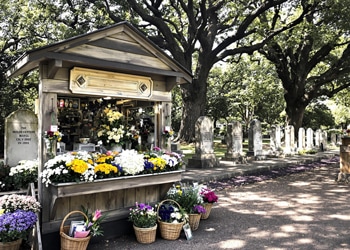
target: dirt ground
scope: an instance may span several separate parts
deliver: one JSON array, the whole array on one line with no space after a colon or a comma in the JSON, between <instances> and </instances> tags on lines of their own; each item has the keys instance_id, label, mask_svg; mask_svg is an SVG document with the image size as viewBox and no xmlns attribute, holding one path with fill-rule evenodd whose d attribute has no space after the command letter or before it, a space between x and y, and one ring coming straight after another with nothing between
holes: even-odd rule
<instances>
[{"instance_id":1,"label":"dirt ground","mask_svg":"<svg viewBox=\"0 0 350 250\"><path fill-rule=\"evenodd\" d=\"M225 249L244 249L248 250L267 249L302 249L309 250L314 249L331 250L350 249L350 199L349 184L335 182L335 177L339 169L339 164L322 164L314 169L306 172L284 176L247 185L222 189L218 191L219 201L212 209L210 217L206 220L201 220L198 230L194 231L192 240L187 240L183 232L178 240L170 241L162 239L158 233L156 242L147 245L137 243L135 236L130 235L97 244L90 244L87 250L132 249Z\"/></svg>"}]
</instances>

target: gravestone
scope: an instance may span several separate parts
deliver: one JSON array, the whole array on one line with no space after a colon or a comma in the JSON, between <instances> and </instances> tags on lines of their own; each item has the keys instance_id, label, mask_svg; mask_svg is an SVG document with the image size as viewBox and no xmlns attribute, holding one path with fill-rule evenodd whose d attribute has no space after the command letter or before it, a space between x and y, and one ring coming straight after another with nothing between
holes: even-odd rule
<instances>
[{"instance_id":1,"label":"gravestone","mask_svg":"<svg viewBox=\"0 0 350 250\"><path fill-rule=\"evenodd\" d=\"M315 145L318 149L320 147L321 139L321 130L319 129L317 129L315 133Z\"/></svg>"},{"instance_id":2,"label":"gravestone","mask_svg":"<svg viewBox=\"0 0 350 250\"><path fill-rule=\"evenodd\" d=\"M188 166L195 168L206 168L215 167L218 165L218 161L214 153L213 144L213 136L214 132L213 123L211 119L205 116L200 116L196 122L195 127L195 153L192 158L188 160Z\"/></svg>"},{"instance_id":3,"label":"gravestone","mask_svg":"<svg viewBox=\"0 0 350 250\"><path fill-rule=\"evenodd\" d=\"M227 125L227 134L226 139L227 151L225 154L225 160L235 160L242 156L243 143L243 137L242 126L240 122L236 121L233 122Z\"/></svg>"},{"instance_id":4,"label":"gravestone","mask_svg":"<svg viewBox=\"0 0 350 250\"><path fill-rule=\"evenodd\" d=\"M331 133L331 145L334 146L337 144L337 134L335 133Z\"/></svg>"},{"instance_id":5,"label":"gravestone","mask_svg":"<svg viewBox=\"0 0 350 250\"><path fill-rule=\"evenodd\" d=\"M294 126L292 125L287 125L285 129L285 148L284 150L285 154L295 154L296 150L295 139L295 133Z\"/></svg>"},{"instance_id":6,"label":"gravestone","mask_svg":"<svg viewBox=\"0 0 350 250\"><path fill-rule=\"evenodd\" d=\"M306 144L305 143L305 129L303 128L299 128L298 135L298 149L301 150L305 149Z\"/></svg>"},{"instance_id":7,"label":"gravestone","mask_svg":"<svg viewBox=\"0 0 350 250\"><path fill-rule=\"evenodd\" d=\"M281 129L279 125L273 125L271 126L270 135L270 146L272 151L276 151L280 150L281 146Z\"/></svg>"},{"instance_id":8,"label":"gravestone","mask_svg":"<svg viewBox=\"0 0 350 250\"><path fill-rule=\"evenodd\" d=\"M323 151L327 150L328 145L326 144L328 144L327 141L327 136L328 136L326 131L321 131L320 136L320 150Z\"/></svg>"},{"instance_id":9,"label":"gravestone","mask_svg":"<svg viewBox=\"0 0 350 250\"><path fill-rule=\"evenodd\" d=\"M262 133L261 124L259 120L255 119L251 121L248 133L248 151L247 155L254 155L255 157L264 155L263 154L262 149Z\"/></svg>"},{"instance_id":10,"label":"gravestone","mask_svg":"<svg viewBox=\"0 0 350 250\"><path fill-rule=\"evenodd\" d=\"M310 128L308 128L307 131L306 145L307 149L312 149L314 146L314 133L312 129Z\"/></svg>"},{"instance_id":11,"label":"gravestone","mask_svg":"<svg viewBox=\"0 0 350 250\"><path fill-rule=\"evenodd\" d=\"M5 145L4 150L5 164L12 166L16 166L20 160L33 160L38 158L38 119L34 112L27 110L19 110L10 114L5 120Z\"/></svg>"}]
</instances>

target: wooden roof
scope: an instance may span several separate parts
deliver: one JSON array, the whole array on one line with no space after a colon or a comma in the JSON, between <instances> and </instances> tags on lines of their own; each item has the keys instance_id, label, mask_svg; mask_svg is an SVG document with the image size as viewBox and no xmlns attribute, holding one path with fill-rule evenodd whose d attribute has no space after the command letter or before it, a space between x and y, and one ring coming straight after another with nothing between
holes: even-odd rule
<instances>
[{"instance_id":1,"label":"wooden roof","mask_svg":"<svg viewBox=\"0 0 350 250\"><path fill-rule=\"evenodd\" d=\"M54 77L55 70L63 65L66 67L71 67L75 66L119 72L147 75L162 75L166 77L171 77L176 84L189 83L192 81L192 75L180 64L170 57L128 22L122 22L112 26L89 33L68 39L64 41L26 52L10 67L7 73L9 77L15 77L38 67L40 63L45 62L51 66L51 77Z\"/></svg>"}]
</instances>

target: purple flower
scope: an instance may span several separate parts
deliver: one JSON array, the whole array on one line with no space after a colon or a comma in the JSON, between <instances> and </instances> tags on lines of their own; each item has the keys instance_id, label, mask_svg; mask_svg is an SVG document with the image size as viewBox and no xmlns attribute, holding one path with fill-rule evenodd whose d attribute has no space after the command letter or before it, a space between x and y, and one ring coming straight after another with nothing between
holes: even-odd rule
<instances>
[{"instance_id":1,"label":"purple flower","mask_svg":"<svg viewBox=\"0 0 350 250\"><path fill-rule=\"evenodd\" d=\"M203 206L199 205L195 205L193 209L194 212L197 213L201 214L206 212L206 210Z\"/></svg>"},{"instance_id":2,"label":"purple flower","mask_svg":"<svg viewBox=\"0 0 350 250\"><path fill-rule=\"evenodd\" d=\"M31 211L16 210L15 212L4 213L0 217L0 242L8 242L16 240L20 238L25 238L28 231L30 229L34 226L37 220L37 217L35 213Z\"/></svg>"}]
</instances>

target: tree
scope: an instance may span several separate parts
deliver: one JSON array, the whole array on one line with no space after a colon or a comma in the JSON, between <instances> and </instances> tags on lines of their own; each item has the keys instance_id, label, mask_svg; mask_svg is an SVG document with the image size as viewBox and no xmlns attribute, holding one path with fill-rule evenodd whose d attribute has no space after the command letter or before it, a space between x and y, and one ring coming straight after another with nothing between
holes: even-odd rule
<instances>
[{"instance_id":1,"label":"tree","mask_svg":"<svg viewBox=\"0 0 350 250\"><path fill-rule=\"evenodd\" d=\"M327 129L334 128L335 122L334 118L331 111L325 104L321 103L317 102L319 103L313 103L306 108L305 115L302 125L305 128L311 128L315 131L318 129Z\"/></svg>"},{"instance_id":2,"label":"tree","mask_svg":"<svg viewBox=\"0 0 350 250\"><path fill-rule=\"evenodd\" d=\"M311 103L322 98L331 98L336 94L350 86L350 37L348 36L349 30L349 16L347 12L344 8L349 5L349 1L333 1L322 1L317 10L311 14L307 15L303 23L290 29L289 31L271 39L259 52L274 64L279 78L281 79L285 94L284 95L286 106L287 119L286 123L294 126L296 132L301 127L306 107ZM263 22L271 29L278 28L278 22L268 22L271 18L261 16Z\"/></svg>"},{"instance_id":3,"label":"tree","mask_svg":"<svg viewBox=\"0 0 350 250\"><path fill-rule=\"evenodd\" d=\"M288 4L295 1L281 0L269 1L261 0L248 2L242 2L223 0L215 1L203 0L199 1L171 0L166 1L154 0L103 1L93 0L87 0L100 10L107 13L111 19L117 22L124 18L130 21L144 31L146 35L159 46L169 52L173 58L183 65L186 69L193 73L193 83L181 86L183 101L184 105L180 130L180 138L191 142L194 138L194 125L199 116L205 115L207 100L208 77L211 69L217 63L230 57L244 53L252 53L263 46L276 35L301 22L304 16L317 6L313 1L300 7L303 11L296 13L297 0L294 4ZM259 24L259 16L266 12L266 16L271 16L271 20L279 20L282 16L281 9L288 7L290 11L282 14L286 15L290 14L290 19L277 29L266 29L266 26ZM261 34L258 40L256 34ZM142 22L138 19L136 15L141 18Z\"/></svg>"}]
</instances>

